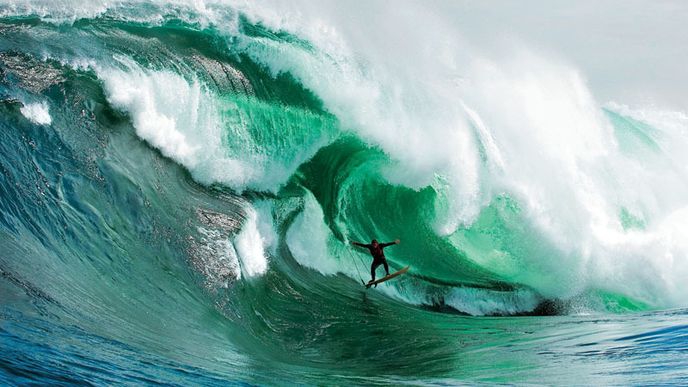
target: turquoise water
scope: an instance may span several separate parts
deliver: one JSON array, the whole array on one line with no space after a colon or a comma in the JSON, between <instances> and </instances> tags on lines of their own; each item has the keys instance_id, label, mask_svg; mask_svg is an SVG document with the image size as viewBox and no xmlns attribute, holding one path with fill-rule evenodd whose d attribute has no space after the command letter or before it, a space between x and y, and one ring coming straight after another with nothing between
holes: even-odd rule
<instances>
[{"instance_id":1,"label":"turquoise water","mask_svg":"<svg viewBox=\"0 0 688 387\"><path fill-rule=\"evenodd\" d=\"M682 121L668 123L614 104L600 108L585 91L568 92L584 85L555 69L542 80L510 81L506 72L471 73L473 85L458 92L427 74L409 78L380 72L386 62L328 46L288 22L279 29L257 11L222 4L201 11L192 7L124 2L109 9L40 11L11 4L1 5L0 34L0 208L0 380L8 384L332 384L470 384L479 383L608 384L686 383L686 314L682 282L688 248L683 243L684 180ZM386 250L392 268L413 267L407 276L366 292L359 281L367 279L369 256L348 246L350 241L402 240ZM483 93L506 85L512 88L485 104ZM545 100L535 90L551 92Z\"/></svg>"}]
</instances>

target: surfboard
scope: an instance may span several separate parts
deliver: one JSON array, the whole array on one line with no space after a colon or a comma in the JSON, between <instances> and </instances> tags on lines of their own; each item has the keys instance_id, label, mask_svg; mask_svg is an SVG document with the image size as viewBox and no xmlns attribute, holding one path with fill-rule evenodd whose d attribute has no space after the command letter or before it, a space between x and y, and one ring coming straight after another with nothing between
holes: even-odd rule
<instances>
[{"instance_id":1,"label":"surfboard","mask_svg":"<svg viewBox=\"0 0 688 387\"><path fill-rule=\"evenodd\" d=\"M374 285L387 281L405 273L410 269L410 266L407 266L398 271L371 282L365 283L364 284L365 287L368 288Z\"/></svg>"}]
</instances>

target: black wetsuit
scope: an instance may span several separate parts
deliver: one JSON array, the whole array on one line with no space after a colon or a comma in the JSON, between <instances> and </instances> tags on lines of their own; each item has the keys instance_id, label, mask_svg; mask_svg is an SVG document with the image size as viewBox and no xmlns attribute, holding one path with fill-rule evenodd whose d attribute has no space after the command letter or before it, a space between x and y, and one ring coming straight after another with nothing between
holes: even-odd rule
<instances>
[{"instance_id":1,"label":"black wetsuit","mask_svg":"<svg viewBox=\"0 0 688 387\"><path fill-rule=\"evenodd\" d=\"M387 275L389 275L389 271L388 264L384 255L383 249L388 246L396 244L395 242L385 243L378 243L376 247L371 244L363 244L356 242L354 242L355 245L363 247L368 248L370 252L373 257L373 261L371 267L371 282L375 280L375 271L378 266L382 264L383 265Z\"/></svg>"}]
</instances>

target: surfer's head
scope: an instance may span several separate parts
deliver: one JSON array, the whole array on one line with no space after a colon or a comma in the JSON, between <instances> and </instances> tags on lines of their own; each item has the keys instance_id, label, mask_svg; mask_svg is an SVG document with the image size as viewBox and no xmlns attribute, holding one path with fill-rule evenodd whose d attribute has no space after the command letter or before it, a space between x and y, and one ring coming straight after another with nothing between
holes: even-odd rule
<instances>
[{"instance_id":1,"label":"surfer's head","mask_svg":"<svg viewBox=\"0 0 688 387\"><path fill-rule=\"evenodd\" d=\"M372 245L377 245L378 243L379 242L375 239L374 238L371 242Z\"/></svg>"}]
</instances>

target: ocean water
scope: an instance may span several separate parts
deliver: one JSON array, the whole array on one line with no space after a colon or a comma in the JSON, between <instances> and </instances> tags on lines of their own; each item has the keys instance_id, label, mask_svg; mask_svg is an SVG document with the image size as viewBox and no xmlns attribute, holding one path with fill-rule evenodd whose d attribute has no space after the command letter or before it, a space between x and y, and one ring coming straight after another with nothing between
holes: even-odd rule
<instances>
[{"instance_id":1,"label":"ocean water","mask_svg":"<svg viewBox=\"0 0 688 387\"><path fill-rule=\"evenodd\" d=\"M686 14L685 4L636 3L621 13L609 2L593 18L583 2L579 14L557 2L542 8L543 18L569 16L593 23L581 36L616 21L595 49L585 46L567 56L550 48L572 44L555 23L542 26L552 33L537 41L538 32L496 17L494 11L476 3L390 4L211 1L26 1L0 1L0 383L9 385L42 384L310 385L379 384L448 385L481 383L611 385L688 383L688 226L688 118L685 113L685 66L673 73L661 56L636 63L641 68L667 71L634 76L621 59L644 53L643 46L680 52L681 34L671 34L672 18L639 41L634 33L660 16ZM391 270L411 265L410 273L368 291L359 284L368 278L370 257L349 243L373 239L402 241L386 250ZM623 24L638 11L648 17L636 25ZM513 17L526 15L538 3L528 2ZM478 28L476 15L486 17L488 27ZM599 52L625 46L615 56ZM508 13L514 5L494 3ZM620 86L621 73L630 77Z\"/></svg>"}]
</instances>

